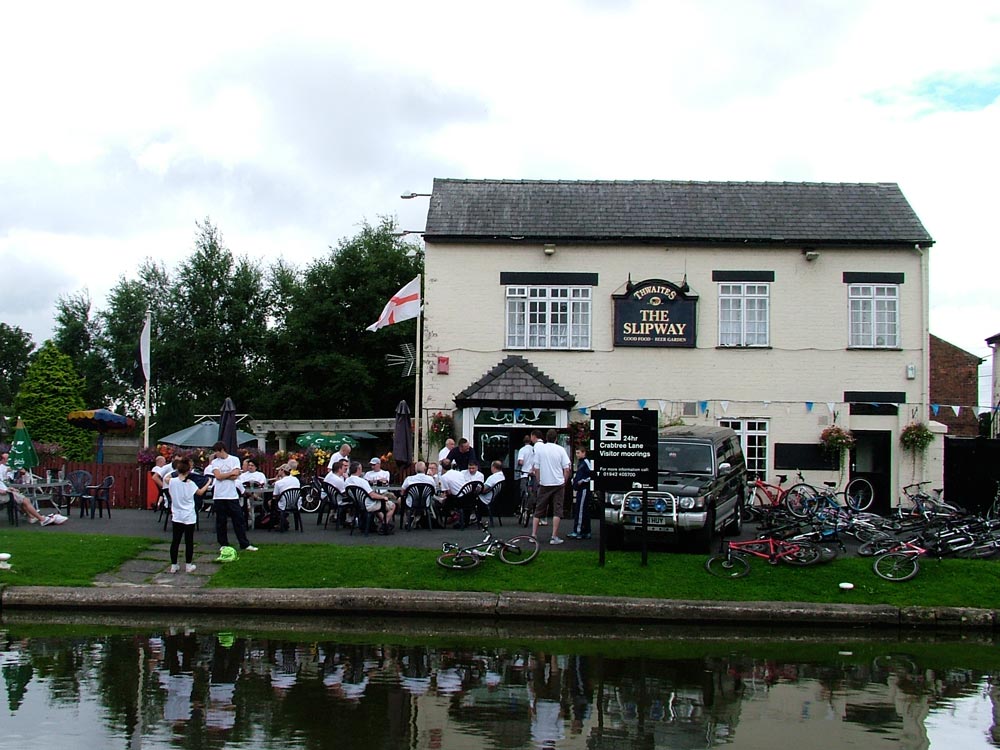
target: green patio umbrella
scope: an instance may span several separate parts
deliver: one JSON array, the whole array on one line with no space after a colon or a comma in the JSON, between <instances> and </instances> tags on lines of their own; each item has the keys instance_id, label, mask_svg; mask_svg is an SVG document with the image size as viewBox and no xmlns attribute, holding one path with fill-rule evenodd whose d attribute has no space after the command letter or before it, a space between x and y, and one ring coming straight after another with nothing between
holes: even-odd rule
<instances>
[{"instance_id":1,"label":"green patio umbrella","mask_svg":"<svg viewBox=\"0 0 1000 750\"><path fill-rule=\"evenodd\" d=\"M352 449L358 447L359 444L357 440L349 435L342 433L336 433L324 431L320 431L304 433L296 438L296 442L299 446L307 448L311 447L327 449L339 449L341 445L346 444L350 445Z\"/></svg>"},{"instance_id":2,"label":"green patio umbrella","mask_svg":"<svg viewBox=\"0 0 1000 750\"><path fill-rule=\"evenodd\" d=\"M30 469L39 465L39 460L27 429L22 419L18 418L17 424L10 448L8 464L11 468L21 468Z\"/></svg>"}]
</instances>

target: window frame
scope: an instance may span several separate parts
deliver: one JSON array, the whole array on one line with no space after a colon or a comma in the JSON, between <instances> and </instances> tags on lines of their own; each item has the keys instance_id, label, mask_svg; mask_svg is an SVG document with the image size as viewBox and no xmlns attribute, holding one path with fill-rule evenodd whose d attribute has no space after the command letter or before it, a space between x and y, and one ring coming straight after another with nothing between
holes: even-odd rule
<instances>
[{"instance_id":1,"label":"window frame","mask_svg":"<svg viewBox=\"0 0 1000 750\"><path fill-rule=\"evenodd\" d=\"M718 282L718 347L723 348L770 348L770 299L771 283L766 281L727 280ZM734 342L729 340L735 333L724 329L735 324L739 329L735 334L738 340ZM749 320L751 312L756 319ZM735 306L731 305L734 301L739 303ZM739 319L735 319L734 311Z\"/></svg>"},{"instance_id":2,"label":"window frame","mask_svg":"<svg viewBox=\"0 0 1000 750\"><path fill-rule=\"evenodd\" d=\"M901 332L900 285L892 283L862 282L850 282L847 287L848 311L848 349L879 349L894 350L900 348ZM886 343L879 343L880 338L886 338Z\"/></svg>"},{"instance_id":3,"label":"window frame","mask_svg":"<svg viewBox=\"0 0 1000 750\"><path fill-rule=\"evenodd\" d=\"M748 477L755 474L766 479L768 466L770 459L770 419L758 417L742 418L727 418L718 419L719 426L731 428L736 432L743 452ZM756 440L751 445L751 438Z\"/></svg>"},{"instance_id":4,"label":"window frame","mask_svg":"<svg viewBox=\"0 0 1000 750\"><path fill-rule=\"evenodd\" d=\"M522 350L585 351L592 350L593 323L593 287L585 285L531 284L505 285L505 350Z\"/></svg>"}]
</instances>

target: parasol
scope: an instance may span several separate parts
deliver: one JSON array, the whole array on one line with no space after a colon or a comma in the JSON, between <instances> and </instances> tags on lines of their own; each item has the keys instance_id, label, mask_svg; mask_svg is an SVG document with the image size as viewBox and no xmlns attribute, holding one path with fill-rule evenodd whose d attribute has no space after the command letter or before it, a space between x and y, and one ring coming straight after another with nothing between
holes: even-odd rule
<instances>
[{"instance_id":1,"label":"parasol","mask_svg":"<svg viewBox=\"0 0 1000 750\"><path fill-rule=\"evenodd\" d=\"M213 420L208 420L163 437L158 442L183 447L211 447L219 438L219 423ZM236 440L238 445L257 441L257 436L237 429Z\"/></svg>"},{"instance_id":2,"label":"parasol","mask_svg":"<svg viewBox=\"0 0 1000 750\"><path fill-rule=\"evenodd\" d=\"M299 446L307 448L310 447L328 449L339 449L341 445L346 444L350 445L352 449L358 447L359 444L357 440L349 435L342 433L336 433L325 431L318 431L314 432L308 432L298 436L295 441Z\"/></svg>"},{"instance_id":3,"label":"parasol","mask_svg":"<svg viewBox=\"0 0 1000 750\"><path fill-rule=\"evenodd\" d=\"M109 433L116 434L129 432L135 429L135 421L131 418L117 414L103 408L92 410L79 410L70 412L67 416L67 422L79 428L93 430L98 432L97 452L96 460L98 464L103 464L103 443L104 435Z\"/></svg>"},{"instance_id":4,"label":"parasol","mask_svg":"<svg viewBox=\"0 0 1000 750\"><path fill-rule=\"evenodd\" d=\"M231 398L227 397L220 409L220 419L218 435L217 439L225 444L227 453L231 454L235 454L237 449L237 423L235 406Z\"/></svg>"},{"instance_id":5,"label":"parasol","mask_svg":"<svg viewBox=\"0 0 1000 750\"><path fill-rule=\"evenodd\" d=\"M22 468L29 469L39 465L39 461L27 429L22 419L18 418L8 457L8 465L12 468Z\"/></svg>"},{"instance_id":6,"label":"parasol","mask_svg":"<svg viewBox=\"0 0 1000 750\"><path fill-rule=\"evenodd\" d=\"M395 421L393 437L393 456L397 463L401 465L412 463L413 457L413 445L412 440L413 434L409 407L405 400L400 400L395 413Z\"/></svg>"}]
</instances>

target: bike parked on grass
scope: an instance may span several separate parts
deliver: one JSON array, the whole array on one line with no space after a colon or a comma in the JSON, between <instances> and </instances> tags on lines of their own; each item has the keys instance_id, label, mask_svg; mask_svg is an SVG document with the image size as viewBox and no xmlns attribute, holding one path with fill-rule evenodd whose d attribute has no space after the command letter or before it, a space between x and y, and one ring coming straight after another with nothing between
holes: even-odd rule
<instances>
[{"instance_id":1,"label":"bike parked on grass","mask_svg":"<svg viewBox=\"0 0 1000 750\"><path fill-rule=\"evenodd\" d=\"M919 571L918 558L928 551L924 548L920 547L913 541L903 541L895 548L876 557L873 563L873 570L880 577L888 581L899 582L909 580L916 576Z\"/></svg>"},{"instance_id":2,"label":"bike parked on grass","mask_svg":"<svg viewBox=\"0 0 1000 750\"><path fill-rule=\"evenodd\" d=\"M502 562L513 565L520 565L528 563L538 555L540 544L535 537L528 535L519 535L506 540L497 538L486 524L479 522L479 526L485 533L483 540L477 544L465 547L449 542L442 543L442 554L437 559L437 563L446 569L470 569L478 566L483 558L498 556Z\"/></svg>"},{"instance_id":3,"label":"bike parked on grass","mask_svg":"<svg viewBox=\"0 0 1000 750\"><path fill-rule=\"evenodd\" d=\"M809 565L819 562L822 556L820 549L814 544L806 540L788 541L772 537L746 541L726 541L720 554L710 557L705 564L705 568L710 574L723 578L735 578L747 576L750 571L749 556L755 556L766 560L771 564L782 562L790 565L801 566Z\"/></svg>"}]
</instances>

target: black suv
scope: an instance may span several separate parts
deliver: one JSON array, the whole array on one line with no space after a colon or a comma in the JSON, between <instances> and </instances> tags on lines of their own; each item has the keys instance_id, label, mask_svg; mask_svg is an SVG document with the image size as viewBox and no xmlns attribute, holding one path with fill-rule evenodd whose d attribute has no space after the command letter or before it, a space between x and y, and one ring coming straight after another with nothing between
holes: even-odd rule
<instances>
[{"instance_id":1,"label":"black suv","mask_svg":"<svg viewBox=\"0 0 1000 750\"><path fill-rule=\"evenodd\" d=\"M697 546L708 550L716 532L739 533L742 525L742 506L746 483L746 469L745 460L737 434L729 428L709 426L678 426L662 429L658 441L658 486L656 491L649 491L647 505L647 530L657 535L694 541ZM626 493L606 493L604 508L609 547L620 546L627 537L639 533L642 521L642 491L630 491Z\"/></svg>"}]
</instances>

